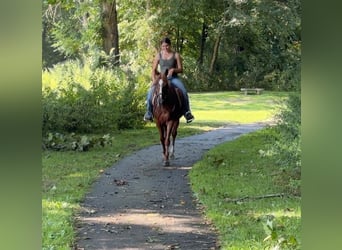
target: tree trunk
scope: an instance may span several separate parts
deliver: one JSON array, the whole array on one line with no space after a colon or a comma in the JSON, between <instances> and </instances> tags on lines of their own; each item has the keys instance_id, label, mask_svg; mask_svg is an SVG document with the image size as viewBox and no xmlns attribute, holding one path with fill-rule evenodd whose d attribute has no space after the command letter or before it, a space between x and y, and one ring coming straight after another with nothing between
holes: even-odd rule
<instances>
[{"instance_id":1,"label":"tree trunk","mask_svg":"<svg viewBox=\"0 0 342 250\"><path fill-rule=\"evenodd\" d=\"M207 25L204 23L203 22L202 29L201 42L200 51L200 55L198 60L198 64L201 65L203 64L203 58L205 42L207 37Z\"/></svg>"},{"instance_id":2,"label":"tree trunk","mask_svg":"<svg viewBox=\"0 0 342 250\"><path fill-rule=\"evenodd\" d=\"M179 26L177 26L177 30L176 45L176 51L179 52L180 52L179 47L179 45L180 41L179 43L180 37L180 33Z\"/></svg>"},{"instance_id":3,"label":"tree trunk","mask_svg":"<svg viewBox=\"0 0 342 250\"><path fill-rule=\"evenodd\" d=\"M214 69L215 63L217 59L218 55L218 51L220 43L221 37L220 33L217 38L215 43L214 48L213 54L210 66L209 73L212 74Z\"/></svg>"},{"instance_id":4,"label":"tree trunk","mask_svg":"<svg viewBox=\"0 0 342 250\"><path fill-rule=\"evenodd\" d=\"M111 56L113 64L114 65L118 65L120 57L119 52L119 43L118 26L117 17L116 4L116 0L112 1L103 0L102 4L103 14L103 47L106 54Z\"/></svg>"}]
</instances>

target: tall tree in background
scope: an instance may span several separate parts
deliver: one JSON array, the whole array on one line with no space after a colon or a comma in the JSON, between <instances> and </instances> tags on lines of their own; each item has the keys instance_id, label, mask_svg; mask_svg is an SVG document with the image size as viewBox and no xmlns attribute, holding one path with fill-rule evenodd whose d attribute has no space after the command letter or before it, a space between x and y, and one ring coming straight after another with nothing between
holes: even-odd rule
<instances>
[{"instance_id":1,"label":"tall tree in background","mask_svg":"<svg viewBox=\"0 0 342 250\"><path fill-rule=\"evenodd\" d=\"M94 1L88 0L68 1L62 0L43 0L43 24L45 22L43 35L48 36L54 49L61 54L70 59L75 58L83 60L93 60L95 65L103 65L103 62L111 62L111 64L118 65L119 61L119 38L116 5L116 0L111 1L105 0L96 0Z\"/></svg>"},{"instance_id":2,"label":"tall tree in background","mask_svg":"<svg viewBox=\"0 0 342 250\"><path fill-rule=\"evenodd\" d=\"M103 32L102 36L103 42L103 48L107 55L109 55L114 66L115 65L119 65L120 56L119 49L119 42L118 23L116 5L116 0L112 1L103 0L102 5L103 16L102 20Z\"/></svg>"},{"instance_id":3,"label":"tall tree in background","mask_svg":"<svg viewBox=\"0 0 342 250\"><path fill-rule=\"evenodd\" d=\"M87 0L82 1L48 0L43 0L43 10L49 14L43 16L45 22L49 24L50 28L47 35L50 37L53 42L52 47L67 58L75 58L84 59L82 58L92 56L93 52L101 45L101 36L98 34L101 27L99 8L98 2L95 6L95 2Z\"/></svg>"},{"instance_id":4,"label":"tall tree in background","mask_svg":"<svg viewBox=\"0 0 342 250\"><path fill-rule=\"evenodd\" d=\"M199 55L200 53L198 60L198 64L201 65L203 64L203 57L205 46L206 41L208 34L208 28L205 22L203 22L202 27L201 40L200 51Z\"/></svg>"}]
</instances>

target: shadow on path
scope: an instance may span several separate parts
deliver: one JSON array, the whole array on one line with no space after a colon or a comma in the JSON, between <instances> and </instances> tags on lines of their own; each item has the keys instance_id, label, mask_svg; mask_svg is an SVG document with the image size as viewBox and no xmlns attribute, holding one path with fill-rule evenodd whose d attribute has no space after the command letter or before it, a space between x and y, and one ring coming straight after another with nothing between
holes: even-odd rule
<instances>
[{"instance_id":1,"label":"shadow on path","mask_svg":"<svg viewBox=\"0 0 342 250\"><path fill-rule=\"evenodd\" d=\"M192 195L188 177L188 171L195 162L199 161L206 151L223 142L233 140L243 134L251 132L263 127L267 124L258 123L246 125L232 125L205 133L176 140L175 151L176 158L172 160L170 167L162 167L161 145L155 145L138 151L123 159L107 170L94 184L91 191L86 197L82 205L82 211L77 219L77 250L107 249L133 250L150 249L156 249L160 250L171 249L198 250L219 249L214 229L205 220Z\"/></svg>"}]
</instances>

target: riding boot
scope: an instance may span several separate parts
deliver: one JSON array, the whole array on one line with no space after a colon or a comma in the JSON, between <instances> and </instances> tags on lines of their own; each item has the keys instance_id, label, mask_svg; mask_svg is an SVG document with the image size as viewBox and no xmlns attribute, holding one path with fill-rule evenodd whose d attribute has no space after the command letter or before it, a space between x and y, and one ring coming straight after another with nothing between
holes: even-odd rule
<instances>
[{"instance_id":1,"label":"riding boot","mask_svg":"<svg viewBox=\"0 0 342 250\"><path fill-rule=\"evenodd\" d=\"M184 107L183 112L185 113L183 113L187 123L189 123L193 121L194 120L194 116L192 114L190 110L189 99L187 92L185 95L184 93Z\"/></svg>"}]
</instances>

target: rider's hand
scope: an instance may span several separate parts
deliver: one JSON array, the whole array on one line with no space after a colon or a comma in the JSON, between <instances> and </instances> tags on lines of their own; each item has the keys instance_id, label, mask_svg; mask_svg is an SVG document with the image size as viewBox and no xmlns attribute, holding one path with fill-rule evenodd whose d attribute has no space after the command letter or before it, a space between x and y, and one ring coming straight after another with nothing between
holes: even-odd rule
<instances>
[{"instance_id":1,"label":"rider's hand","mask_svg":"<svg viewBox=\"0 0 342 250\"><path fill-rule=\"evenodd\" d=\"M174 72L174 68L172 68L168 70L168 74L167 77L170 78L171 78Z\"/></svg>"}]
</instances>

